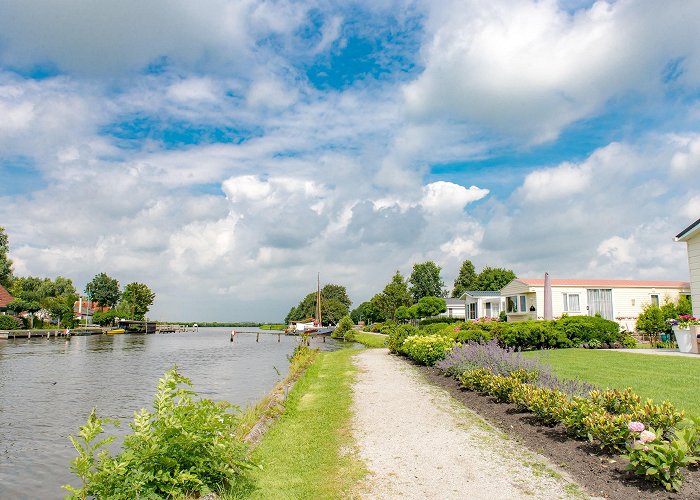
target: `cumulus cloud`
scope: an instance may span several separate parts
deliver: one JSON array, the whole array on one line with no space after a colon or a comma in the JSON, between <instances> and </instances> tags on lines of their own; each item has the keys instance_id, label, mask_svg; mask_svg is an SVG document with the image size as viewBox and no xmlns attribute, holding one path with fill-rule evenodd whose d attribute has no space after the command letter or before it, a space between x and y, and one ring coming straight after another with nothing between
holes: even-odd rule
<instances>
[{"instance_id":1,"label":"cumulus cloud","mask_svg":"<svg viewBox=\"0 0 700 500\"><path fill-rule=\"evenodd\" d=\"M577 166L567 163L554 168L536 170L527 175L522 188L522 192L525 200L534 202L551 200L561 198L565 198L574 194L582 192L590 183L590 169L585 166Z\"/></svg>"},{"instance_id":2,"label":"cumulus cloud","mask_svg":"<svg viewBox=\"0 0 700 500\"><path fill-rule=\"evenodd\" d=\"M677 5L678 9L657 10L650 2L596 2L590 8L567 12L554 0L535 2L513 2L502 0L487 3L448 0L431 3L428 39L422 50L426 68L419 78L403 88L407 104L415 115L428 118L440 115L479 123L501 133L540 142L554 139L566 125L597 112L610 99L631 91L646 93L662 85L664 69L672 58L684 58L683 78L692 85L697 85L698 33L693 27L693 20L699 13L697 4L686 2Z\"/></svg>"},{"instance_id":3,"label":"cumulus cloud","mask_svg":"<svg viewBox=\"0 0 700 500\"><path fill-rule=\"evenodd\" d=\"M473 186L469 188L450 182L438 181L427 185L423 187L423 196L421 200L421 205L429 212L436 214L460 213L467 204L477 201L488 195L489 190Z\"/></svg>"}]
</instances>

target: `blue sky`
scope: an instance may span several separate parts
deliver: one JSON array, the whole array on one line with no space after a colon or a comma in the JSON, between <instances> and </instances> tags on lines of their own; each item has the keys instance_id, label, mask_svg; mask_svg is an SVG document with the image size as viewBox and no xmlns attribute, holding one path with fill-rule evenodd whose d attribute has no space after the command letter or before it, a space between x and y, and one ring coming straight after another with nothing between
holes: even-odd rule
<instances>
[{"instance_id":1,"label":"blue sky","mask_svg":"<svg viewBox=\"0 0 700 500\"><path fill-rule=\"evenodd\" d=\"M94 4L8 0L0 7L0 225L7 228L16 275L70 276L80 290L96 273L105 272L125 283L142 280L157 292L152 317L173 320L279 320L315 285L315 278L345 285L356 305L380 291L397 268L407 275L415 262L437 261L449 288L464 258L482 266L508 267L523 277L539 277L547 270L553 277L688 279L686 252L672 237L700 216L700 35L693 21L700 18L698 2L682 0L663 10L654 2L400 0L339 2L274 0L136 1Z\"/></svg>"}]
</instances>

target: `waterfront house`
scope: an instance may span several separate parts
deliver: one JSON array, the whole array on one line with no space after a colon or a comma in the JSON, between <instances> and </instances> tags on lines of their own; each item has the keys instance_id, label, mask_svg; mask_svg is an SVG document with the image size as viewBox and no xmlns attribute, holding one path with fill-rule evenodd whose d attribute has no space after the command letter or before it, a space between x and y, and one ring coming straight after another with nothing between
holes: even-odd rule
<instances>
[{"instance_id":1,"label":"waterfront house","mask_svg":"<svg viewBox=\"0 0 700 500\"><path fill-rule=\"evenodd\" d=\"M676 241L684 242L687 244L688 260L690 276L690 290L694 316L700 317L700 218L675 236Z\"/></svg>"},{"instance_id":2,"label":"waterfront house","mask_svg":"<svg viewBox=\"0 0 700 500\"><path fill-rule=\"evenodd\" d=\"M98 302L85 300L80 297L79 300L74 302L73 310L75 315L75 319L81 322L92 322L92 317L96 311L103 312L109 310L110 306L99 306Z\"/></svg>"},{"instance_id":3,"label":"waterfront house","mask_svg":"<svg viewBox=\"0 0 700 500\"><path fill-rule=\"evenodd\" d=\"M467 319L492 318L498 318L501 311L504 307L504 300L499 291L465 291L459 299L464 300L465 308L465 314Z\"/></svg>"},{"instance_id":4,"label":"waterfront house","mask_svg":"<svg viewBox=\"0 0 700 500\"><path fill-rule=\"evenodd\" d=\"M623 330L634 331L636 320L645 305L650 304L662 305L667 300L677 301L679 295L690 296L690 283L685 281L629 280L552 279L552 313L554 318L561 317L564 313L570 316L599 314L604 318L618 322ZM521 321L531 319L542 319L544 311L544 279L515 278L499 292L505 301L505 309L509 321Z\"/></svg>"},{"instance_id":5,"label":"waterfront house","mask_svg":"<svg viewBox=\"0 0 700 500\"><path fill-rule=\"evenodd\" d=\"M14 300L14 297L0 284L0 314L7 314L7 305Z\"/></svg>"}]
</instances>

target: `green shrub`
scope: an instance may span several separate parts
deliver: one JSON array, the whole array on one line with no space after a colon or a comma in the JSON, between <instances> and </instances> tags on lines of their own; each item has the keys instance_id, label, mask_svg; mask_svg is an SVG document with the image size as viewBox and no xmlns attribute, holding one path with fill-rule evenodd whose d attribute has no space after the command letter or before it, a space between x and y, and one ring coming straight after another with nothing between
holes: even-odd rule
<instances>
[{"instance_id":1,"label":"green shrub","mask_svg":"<svg viewBox=\"0 0 700 500\"><path fill-rule=\"evenodd\" d=\"M454 326L450 324L443 322L439 322L435 323L432 323L425 326L418 326L421 333L426 335L433 334L441 334L444 332L450 332L454 331Z\"/></svg>"},{"instance_id":2,"label":"green shrub","mask_svg":"<svg viewBox=\"0 0 700 500\"><path fill-rule=\"evenodd\" d=\"M654 404L652 400L646 400L645 404L635 409L633 413L633 419L641 422L648 426L659 430L665 432L670 429L683 420L685 416L685 411L676 409L672 403L665 401L658 405Z\"/></svg>"},{"instance_id":3,"label":"green shrub","mask_svg":"<svg viewBox=\"0 0 700 500\"><path fill-rule=\"evenodd\" d=\"M574 396L571 401L564 405L561 412L561 422L565 427L568 434L577 438L583 439L588 437L588 428L584 422L586 418L590 416L597 407L590 399L578 396Z\"/></svg>"},{"instance_id":4,"label":"green shrub","mask_svg":"<svg viewBox=\"0 0 700 500\"><path fill-rule=\"evenodd\" d=\"M511 347L516 347L524 349L535 349L565 347L570 347L570 342L555 327L555 321L525 321L519 322L507 323L505 327L496 335L500 345Z\"/></svg>"},{"instance_id":5,"label":"green shrub","mask_svg":"<svg viewBox=\"0 0 700 500\"><path fill-rule=\"evenodd\" d=\"M562 420L562 412L568 402L568 398L565 393L555 389L542 388L534 386L530 384L522 384L513 388L511 398L518 408L528 410L540 418L545 425L554 425Z\"/></svg>"},{"instance_id":6,"label":"green shrub","mask_svg":"<svg viewBox=\"0 0 700 500\"><path fill-rule=\"evenodd\" d=\"M0 315L0 330L12 330L16 329L21 328L22 322L16 318L12 316L6 315Z\"/></svg>"},{"instance_id":7,"label":"green shrub","mask_svg":"<svg viewBox=\"0 0 700 500\"><path fill-rule=\"evenodd\" d=\"M390 328L382 329L382 333L388 334L387 345L391 352L400 353L400 349L406 338L413 335L417 335L420 333L418 329L410 325L403 325L393 324Z\"/></svg>"},{"instance_id":8,"label":"green shrub","mask_svg":"<svg viewBox=\"0 0 700 500\"><path fill-rule=\"evenodd\" d=\"M630 437L629 423L633 420L631 414L624 414L614 415L601 408L595 408L592 413L583 419L583 423L586 428L589 440L593 442L597 441L601 448L608 452L619 452L625 448L626 444Z\"/></svg>"},{"instance_id":9,"label":"green shrub","mask_svg":"<svg viewBox=\"0 0 700 500\"><path fill-rule=\"evenodd\" d=\"M467 370L457 377L461 384L468 390L478 392L488 392L493 375L490 370L483 368L477 368L479 369Z\"/></svg>"},{"instance_id":10,"label":"green shrub","mask_svg":"<svg viewBox=\"0 0 700 500\"><path fill-rule=\"evenodd\" d=\"M632 413L641 407L641 398L629 387L624 390L615 389L597 390L591 391L589 395L592 403L612 414L620 415L618 414Z\"/></svg>"},{"instance_id":11,"label":"green shrub","mask_svg":"<svg viewBox=\"0 0 700 500\"><path fill-rule=\"evenodd\" d=\"M195 401L196 394L182 385L191 387L192 383L173 368L159 381L152 412L143 409L134 415L134 421L130 425L133 433L124 438L122 453L111 457L106 450L96 453L115 438L109 437L95 443L107 420L98 418L93 410L86 425L80 428L79 438L69 436L79 455L72 461L71 470L81 478L82 488L66 486L71 498L84 498L91 496L98 498L161 498L198 497L220 488L232 485L242 479L244 471L252 466L246 457L246 446L235 436L238 418L233 412L236 408L227 403L202 399Z\"/></svg>"},{"instance_id":12,"label":"green shrub","mask_svg":"<svg viewBox=\"0 0 700 500\"><path fill-rule=\"evenodd\" d=\"M637 344L636 340L632 335L627 332L626 332L621 335L621 337L618 341L626 348L636 348Z\"/></svg>"},{"instance_id":13,"label":"green shrub","mask_svg":"<svg viewBox=\"0 0 700 500\"><path fill-rule=\"evenodd\" d=\"M612 343L617 341L621 336L618 323L596 316L568 316L560 319L555 322L555 327L568 342L569 346L577 346L584 343L589 343L594 339L602 343Z\"/></svg>"},{"instance_id":14,"label":"green shrub","mask_svg":"<svg viewBox=\"0 0 700 500\"><path fill-rule=\"evenodd\" d=\"M669 442L659 438L660 431L652 429L648 429L658 437L652 442L643 442L639 440L635 440L627 446L627 454L623 456L629 460L628 469L648 480L661 484L668 491L679 491L683 480L681 469L698 462L699 458L692 450L691 443L698 441L697 431L692 428L675 429L673 437Z\"/></svg>"},{"instance_id":15,"label":"green shrub","mask_svg":"<svg viewBox=\"0 0 700 500\"><path fill-rule=\"evenodd\" d=\"M346 341L353 341L355 337L354 328L353 330L354 324L352 320L348 314L341 319L336 327L332 333L332 337L338 339L342 339Z\"/></svg>"},{"instance_id":16,"label":"green shrub","mask_svg":"<svg viewBox=\"0 0 700 500\"><path fill-rule=\"evenodd\" d=\"M451 317L440 316L440 317L427 318L423 319L419 322L419 327L422 328L429 325L437 323L443 323L447 324L458 323L464 322L464 319Z\"/></svg>"},{"instance_id":17,"label":"green shrub","mask_svg":"<svg viewBox=\"0 0 700 500\"><path fill-rule=\"evenodd\" d=\"M428 366L432 366L439 360L444 359L446 352L453 348L454 342L451 338L439 335L414 335L406 338L399 351L419 363Z\"/></svg>"}]
</instances>

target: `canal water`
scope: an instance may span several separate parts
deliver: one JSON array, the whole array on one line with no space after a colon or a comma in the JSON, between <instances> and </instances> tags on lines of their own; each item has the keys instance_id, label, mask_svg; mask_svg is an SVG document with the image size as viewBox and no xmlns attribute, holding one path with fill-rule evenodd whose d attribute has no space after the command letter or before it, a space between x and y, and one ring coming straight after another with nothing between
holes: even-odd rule
<instances>
[{"instance_id":1,"label":"canal water","mask_svg":"<svg viewBox=\"0 0 700 500\"><path fill-rule=\"evenodd\" d=\"M230 342L230 328L200 328L198 332L186 332L163 335L127 335L74 337L69 341L59 338L0 340L0 498L63 498L66 492L60 486L66 484L79 485L79 479L69 471L69 461L77 455L67 436L77 435L80 425L84 424L92 407L96 407L98 416L122 419L121 429L108 428L108 432L118 434L126 433L134 412L143 407L150 409L158 379L175 364L180 372L192 380L195 392L209 399L224 399L242 408L259 400L287 373L290 356L299 338L267 333L254 328L239 328L234 342ZM328 338L325 344L315 338L311 346L331 349L338 344Z\"/></svg>"}]
</instances>

